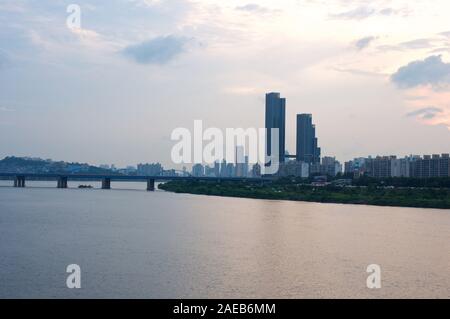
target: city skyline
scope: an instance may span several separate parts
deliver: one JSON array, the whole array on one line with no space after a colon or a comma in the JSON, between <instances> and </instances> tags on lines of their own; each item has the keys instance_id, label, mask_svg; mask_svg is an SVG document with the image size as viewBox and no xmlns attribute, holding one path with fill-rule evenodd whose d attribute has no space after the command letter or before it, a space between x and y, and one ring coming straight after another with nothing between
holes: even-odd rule
<instances>
[{"instance_id":1,"label":"city skyline","mask_svg":"<svg viewBox=\"0 0 450 319\"><path fill-rule=\"evenodd\" d=\"M322 150L319 146L317 133L312 114L296 114L295 142L296 148L295 154L290 153L286 148L286 111L287 99L281 96L281 92L271 92L265 94L265 127L267 134L265 142L268 151L271 149L271 129L275 128L279 130L279 147L278 156L282 165L286 160L289 162L294 162L309 164L308 169L311 174L311 168L320 172L319 166L322 165L322 158L326 161L331 159L334 167L334 160L341 168L335 172L344 172L341 162L347 164L356 160L362 159L397 158L399 154L382 154L359 156L346 159L338 159L329 152L322 156ZM154 166L159 167L160 173L167 172L175 173L177 167L182 168L185 173L187 168L192 169L192 174L201 176L205 174L205 170L209 170L211 174L218 176L246 176L253 171L249 165L264 164L260 162L255 163L249 162L248 153L248 146L236 145L234 159L234 161L227 163L224 158L216 160L214 164L202 162L185 163L180 166L172 162L168 166L166 171L158 160L152 162L141 160L138 164L132 163L127 163L118 169L115 162L94 163L100 168L122 171L126 174L130 172L141 171L140 166ZM411 153L403 156L403 158L425 157L434 157L448 154L441 152L429 154ZM42 159L35 156L22 156L31 159L35 158ZM203 173L197 174L198 170L203 170ZM45 157L46 162L52 160ZM314 164L320 165L314 169ZM15 154L8 154L8 156L15 156ZM324 164L324 166L330 166L330 164ZM178 172L182 172L182 170L178 168ZM82 160L80 163L87 163ZM216 171L220 169L220 174ZM222 172L225 168L226 173ZM245 165L245 169L241 166Z\"/></svg>"},{"instance_id":2,"label":"city skyline","mask_svg":"<svg viewBox=\"0 0 450 319\"><path fill-rule=\"evenodd\" d=\"M70 29L66 26L68 1L48 1L30 2L4 0L0 6L0 19L3 27L0 33L0 142L2 146L0 156L33 156L98 164L114 162L118 167L140 162L158 162L170 167L170 132L177 127L184 127L201 118L210 127L264 127L264 116L260 111L264 93L274 90L289 97L289 107L286 111L286 150L295 153L296 114L314 114L314 122L320 129L320 146L327 151L322 154L335 156L342 161L370 154L431 154L447 152L450 139L450 44L450 32L446 15L450 7L448 1L409 1L401 0L365 2L333 0L325 4L319 1L272 1L215 3L204 0L194 2L177 0L161 1L142 0L105 2L93 0L78 1L81 11L81 28Z\"/></svg>"}]
</instances>

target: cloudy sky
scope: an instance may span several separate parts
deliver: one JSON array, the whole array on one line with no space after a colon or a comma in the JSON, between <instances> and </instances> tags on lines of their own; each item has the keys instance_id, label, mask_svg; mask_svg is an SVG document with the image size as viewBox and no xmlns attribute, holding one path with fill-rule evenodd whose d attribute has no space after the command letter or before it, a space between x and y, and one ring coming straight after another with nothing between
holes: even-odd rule
<instances>
[{"instance_id":1,"label":"cloudy sky","mask_svg":"<svg viewBox=\"0 0 450 319\"><path fill-rule=\"evenodd\" d=\"M170 167L171 133L175 127L192 128L194 119L202 119L207 127L262 127L264 122L264 92L279 91L287 100L287 150L295 154L295 114L312 113L324 155L335 155L341 161L359 156L396 154L400 155L450 152L450 2L446 0L382 0L378 1L334 0L221 1L203 0L190 1L174 0L69 0L1 0L0 6L0 155L34 156L64 160L122 165L158 161ZM73 2L81 7L81 28L67 28L68 7Z\"/></svg>"}]
</instances>

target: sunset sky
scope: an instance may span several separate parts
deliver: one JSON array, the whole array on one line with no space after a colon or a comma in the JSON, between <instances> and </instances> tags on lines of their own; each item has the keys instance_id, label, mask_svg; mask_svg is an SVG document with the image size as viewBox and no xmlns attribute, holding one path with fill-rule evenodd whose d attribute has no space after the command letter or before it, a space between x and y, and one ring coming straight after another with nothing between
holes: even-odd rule
<instances>
[{"instance_id":1,"label":"sunset sky","mask_svg":"<svg viewBox=\"0 0 450 319\"><path fill-rule=\"evenodd\" d=\"M450 2L446 0L413 0L358 1L348 0L211 1L151 0L66 1L60 0L1 0L0 6L0 156L35 156L60 160L123 165L159 161L170 168L171 132L178 127L192 128L194 119L202 119L206 127L264 127L264 93L278 91L287 99L287 151L295 154L295 114L312 113L323 155L332 155L343 161L360 156L450 153ZM67 6L73 3L81 7L81 28L67 28Z\"/></svg>"}]
</instances>

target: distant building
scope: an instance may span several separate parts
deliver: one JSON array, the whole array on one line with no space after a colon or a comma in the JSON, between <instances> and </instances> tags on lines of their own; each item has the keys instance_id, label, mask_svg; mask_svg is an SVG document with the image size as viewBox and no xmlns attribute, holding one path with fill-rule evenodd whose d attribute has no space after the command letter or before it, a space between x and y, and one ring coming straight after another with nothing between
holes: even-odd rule
<instances>
[{"instance_id":1,"label":"distant building","mask_svg":"<svg viewBox=\"0 0 450 319\"><path fill-rule=\"evenodd\" d=\"M135 173L137 172L137 168L133 166L128 166L125 168L129 174Z\"/></svg>"},{"instance_id":2,"label":"distant building","mask_svg":"<svg viewBox=\"0 0 450 319\"><path fill-rule=\"evenodd\" d=\"M439 163L439 177L450 177L450 154L442 154Z\"/></svg>"},{"instance_id":3,"label":"distant building","mask_svg":"<svg viewBox=\"0 0 450 319\"><path fill-rule=\"evenodd\" d=\"M226 164L225 171L225 175L226 173L225 177L235 177L235 165L231 163L227 163L229 164Z\"/></svg>"},{"instance_id":4,"label":"distant building","mask_svg":"<svg viewBox=\"0 0 450 319\"><path fill-rule=\"evenodd\" d=\"M209 177L215 177L215 174L214 167L211 167L207 165L205 165L204 168L204 176Z\"/></svg>"},{"instance_id":5,"label":"distant building","mask_svg":"<svg viewBox=\"0 0 450 319\"><path fill-rule=\"evenodd\" d=\"M421 159L420 157L416 157L411 160L411 176L414 177L421 178L444 177L450 177L450 154L444 154L440 155L434 154L436 155L424 155Z\"/></svg>"},{"instance_id":6,"label":"distant building","mask_svg":"<svg viewBox=\"0 0 450 319\"><path fill-rule=\"evenodd\" d=\"M363 175L375 178L404 177L424 178L441 177L450 177L450 154L444 154L440 155L436 154L434 155L425 155L422 157L417 155L413 155L402 158L398 158L395 156L381 156L355 159L345 163L345 173L352 173L357 177Z\"/></svg>"},{"instance_id":7,"label":"distant building","mask_svg":"<svg viewBox=\"0 0 450 319\"><path fill-rule=\"evenodd\" d=\"M337 161L335 157L323 157L322 160L321 168L320 169L320 173L334 177L340 173L342 173L342 165Z\"/></svg>"},{"instance_id":8,"label":"distant building","mask_svg":"<svg viewBox=\"0 0 450 319\"><path fill-rule=\"evenodd\" d=\"M391 177L410 177L411 175L411 164L412 158L402 158L401 159L393 158L391 161Z\"/></svg>"},{"instance_id":9,"label":"distant building","mask_svg":"<svg viewBox=\"0 0 450 319\"><path fill-rule=\"evenodd\" d=\"M365 164L366 158L360 157L361 158L356 158L353 160L346 162L345 163L345 167L344 172L347 174L351 174L355 177L357 178L365 174Z\"/></svg>"},{"instance_id":10,"label":"distant building","mask_svg":"<svg viewBox=\"0 0 450 319\"><path fill-rule=\"evenodd\" d=\"M177 172L173 169L169 169L171 170L163 170L162 175L163 176L169 177L173 177L178 176Z\"/></svg>"},{"instance_id":11,"label":"distant building","mask_svg":"<svg viewBox=\"0 0 450 319\"><path fill-rule=\"evenodd\" d=\"M310 176L317 175L328 176L335 177L340 173L342 173L342 164L333 157L332 157L327 156L322 158L322 162L320 163L311 163L310 166ZM349 166L349 164L346 165Z\"/></svg>"},{"instance_id":12,"label":"distant building","mask_svg":"<svg viewBox=\"0 0 450 319\"><path fill-rule=\"evenodd\" d=\"M396 160L396 156L378 156L374 158L370 158L366 159L365 164L366 174L371 177L378 178L386 178L391 177L392 169L392 160Z\"/></svg>"},{"instance_id":13,"label":"distant building","mask_svg":"<svg viewBox=\"0 0 450 319\"><path fill-rule=\"evenodd\" d=\"M280 164L280 168L278 174L279 176L286 177L291 176L295 177L308 178L309 176L309 164L304 162L300 162L293 160L289 161L285 161L287 162Z\"/></svg>"},{"instance_id":14,"label":"distant building","mask_svg":"<svg viewBox=\"0 0 450 319\"><path fill-rule=\"evenodd\" d=\"M251 173L251 177L256 178L262 177L261 176L261 166L257 163L253 165Z\"/></svg>"},{"instance_id":15,"label":"distant building","mask_svg":"<svg viewBox=\"0 0 450 319\"><path fill-rule=\"evenodd\" d=\"M204 166L201 164L194 164L192 168L192 176L197 177L203 177L205 174Z\"/></svg>"},{"instance_id":16,"label":"distant building","mask_svg":"<svg viewBox=\"0 0 450 319\"><path fill-rule=\"evenodd\" d=\"M161 164L159 163L154 163L152 164L138 164L137 167L137 175L146 176L158 176L162 175L163 171L163 168Z\"/></svg>"},{"instance_id":17,"label":"distant building","mask_svg":"<svg viewBox=\"0 0 450 319\"><path fill-rule=\"evenodd\" d=\"M220 175L220 162L216 161L214 164L214 175L215 177L219 177Z\"/></svg>"},{"instance_id":18,"label":"distant building","mask_svg":"<svg viewBox=\"0 0 450 319\"><path fill-rule=\"evenodd\" d=\"M312 114L297 114L297 120L296 153L297 151L296 158L298 162L315 163L320 163L320 155L321 151L318 145L318 140L316 136L316 132L315 125L312 124Z\"/></svg>"},{"instance_id":19,"label":"distant building","mask_svg":"<svg viewBox=\"0 0 450 319\"><path fill-rule=\"evenodd\" d=\"M293 161L288 161L286 162L280 166L280 171L279 175L282 176L292 176L304 178L308 178L309 176L309 163Z\"/></svg>"},{"instance_id":20,"label":"distant building","mask_svg":"<svg viewBox=\"0 0 450 319\"><path fill-rule=\"evenodd\" d=\"M321 163L310 163L309 166L309 174L310 176L322 174L322 170L323 171Z\"/></svg>"},{"instance_id":21,"label":"distant building","mask_svg":"<svg viewBox=\"0 0 450 319\"><path fill-rule=\"evenodd\" d=\"M236 148L235 161L236 164L235 169L235 176L238 177L244 177L248 176L246 170L248 170L248 163L245 162L248 161L248 157L245 156L244 147L242 146L237 146Z\"/></svg>"},{"instance_id":22,"label":"distant building","mask_svg":"<svg viewBox=\"0 0 450 319\"><path fill-rule=\"evenodd\" d=\"M244 171L243 177L248 177L249 175L249 157L247 156L245 156L243 166L243 173Z\"/></svg>"},{"instance_id":23,"label":"distant building","mask_svg":"<svg viewBox=\"0 0 450 319\"><path fill-rule=\"evenodd\" d=\"M225 159L224 159L221 164L220 169L220 176L223 177L227 177L227 163Z\"/></svg>"},{"instance_id":24,"label":"distant building","mask_svg":"<svg viewBox=\"0 0 450 319\"><path fill-rule=\"evenodd\" d=\"M279 145L278 154L280 163L284 162L285 154L285 121L286 103L286 99L280 97L280 93L266 93L265 118L265 127L267 131L266 136L266 145L268 156L272 155L271 152L271 129L275 128L279 129Z\"/></svg>"},{"instance_id":25,"label":"distant building","mask_svg":"<svg viewBox=\"0 0 450 319\"><path fill-rule=\"evenodd\" d=\"M126 168L122 168L115 170L119 173L125 175L136 175L137 171L137 169L133 166L127 166Z\"/></svg>"}]
</instances>

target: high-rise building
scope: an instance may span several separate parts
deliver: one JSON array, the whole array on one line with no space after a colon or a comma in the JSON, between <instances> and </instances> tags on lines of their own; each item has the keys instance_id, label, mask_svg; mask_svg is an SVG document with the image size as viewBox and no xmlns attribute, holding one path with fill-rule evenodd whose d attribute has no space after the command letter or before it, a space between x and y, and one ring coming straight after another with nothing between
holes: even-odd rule
<instances>
[{"instance_id":1,"label":"high-rise building","mask_svg":"<svg viewBox=\"0 0 450 319\"><path fill-rule=\"evenodd\" d=\"M201 164L195 164L192 169L192 176L199 177L201 177L205 175L205 170L203 165Z\"/></svg>"},{"instance_id":2,"label":"high-rise building","mask_svg":"<svg viewBox=\"0 0 450 319\"><path fill-rule=\"evenodd\" d=\"M325 175L328 175L334 177L340 173L342 173L342 166L339 161L337 161L335 157L326 156L322 158L322 162L320 172Z\"/></svg>"},{"instance_id":3,"label":"high-rise building","mask_svg":"<svg viewBox=\"0 0 450 319\"><path fill-rule=\"evenodd\" d=\"M411 162L411 176L414 177L421 178L444 177L450 177L450 154L444 154L440 155L434 154L436 155L425 155L421 158L416 156Z\"/></svg>"},{"instance_id":4,"label":"high-rise building","mask_svg":"<svg viewBox=\"0 0 450 319\"><path fill-rule=\"evenodd\" d=\"M411 158L405 157L407 158L396 158L391 160L391 177L410 177L411 170L410 166L411 160L412 162Z\"/></svg>"},{"instance_id":5,"label":"high-rise building","mask_svg":"<svg viewBox=\"0 0 450 319\"><path fill-rule=\"evenodd\" d=\"M215 177L220 177L220 162L218 161L217 160L214 164L214 173Z\"/></svg>"},{"instance_id":6,"label":"high-rise building","mask_svg":"<svg viewBox=\"0 0 450 319\"><path fill-rule=\"evenodd\" d=\"M366 174L371 177L378 178L386 178L391 177L392 171L392 162L397 159L395 155L389 156L377 156L374 158L367 158L365 162Z\"/></svg>"},{"instance_id":7,"label":"high-rise building","mask_svg":"<svg viewBox=\"0 0 450 319\"><path fill-rule=\"evenodd\" d=\"M238 146L236 147L236 151L235 164L236 162L235 171L235 176L238 177L247 177L248 173L248 156L245 156L245 150L243 146Z\"/></svg>"},{"instance_id":8,"label":"high-rise building","mask_svg":"<svg viewBox=\"0 0 450 319\"><path fill-rule=\"evenodd\" d=\"M402 158L398 158L395 156L381 156L355 159L346 163L345 172L348 173L352 173L356 176L366 175L370 177L378 178L401 177L426 178L445 177L450 177L450 154L444 154L440 155L436 154L434 155L425 155L422 157L418 155L413 155Z\"/></svg>"},{"instance_id":9,"label":"high-rise building","mask_svg":"<svg viewBox=\"0 0 450 319\"><path fill-rule=\"evenodd\" d=\"M442 154L442 155L439 162L439 177L450 177L450 154Z\"/></svg>"},{"instance_id":10,"label":"high-rise building","mask_svg":"<svg viewBox=\"0 0 450 319\"><path fill-rule=\"evenodd\" d=\"M271 154L271 136L272 138L271 129L274 128L279 129L279 145L278 154L280 163L284 162L285 156L285 119L286 99L280 97L280 93L266 93L265 125L267 132L266 137L266 141L267 155L271 156L276 154Z\"/></svg>"},{"instance_id":11,"label":"high-rise building","mask_svg":"<svg viewBox=\"0 0 450 319\"><path fill-rule=\"evenodd\" d=\"M318 140L316 136L316 132L315 127L312 122L312 114L298 114L297 117L297 152L296 156L297 161L301 162L312 163L320 163L320 154L321 150L318 146Z\"/></svg>"}]
</instances>

